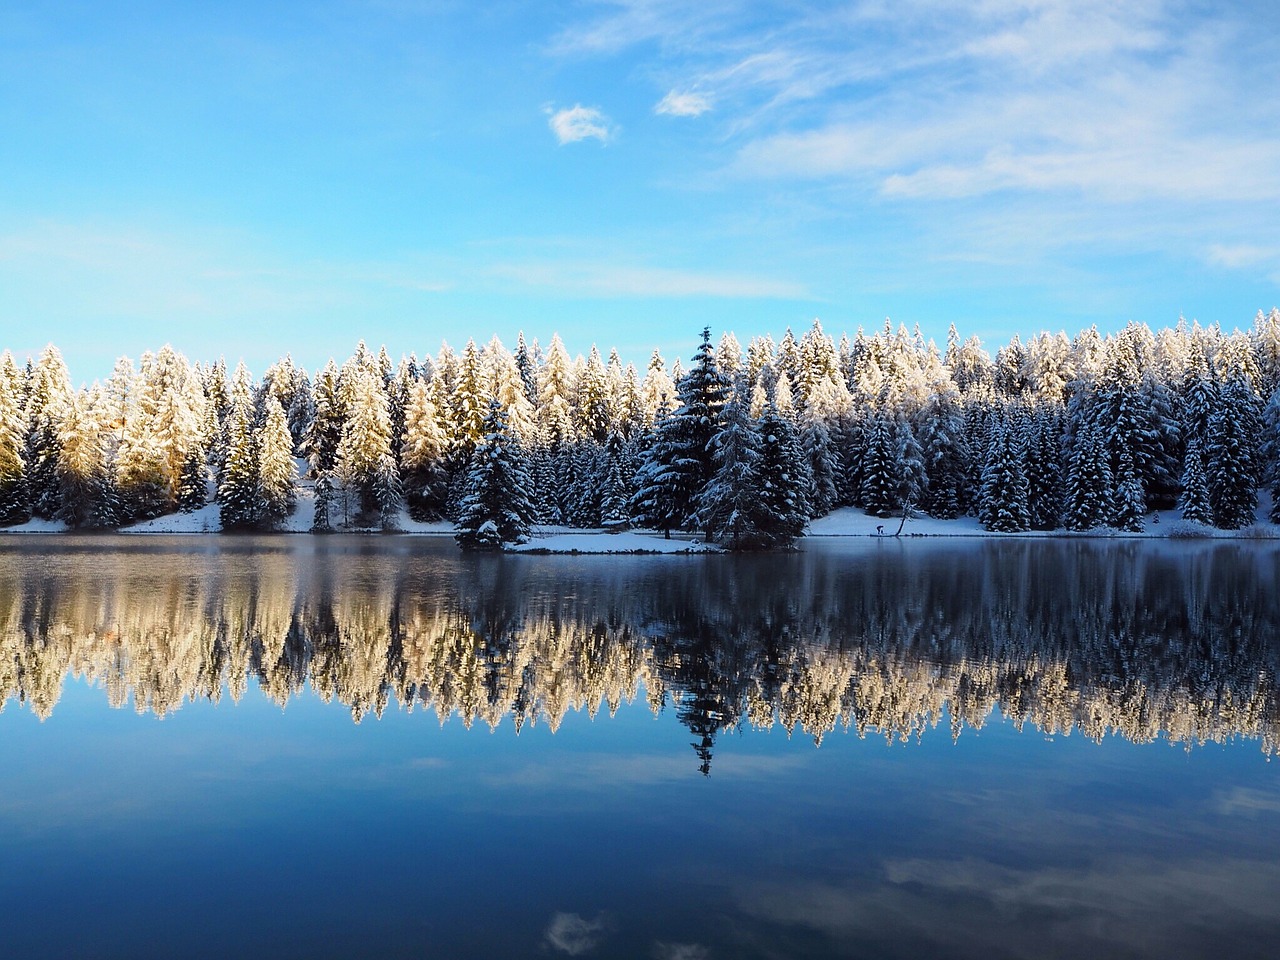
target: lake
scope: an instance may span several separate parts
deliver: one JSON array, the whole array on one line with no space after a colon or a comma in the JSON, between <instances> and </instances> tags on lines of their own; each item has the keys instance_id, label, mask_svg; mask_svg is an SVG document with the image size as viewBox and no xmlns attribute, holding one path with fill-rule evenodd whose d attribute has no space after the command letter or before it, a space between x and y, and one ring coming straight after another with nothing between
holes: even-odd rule
<instances>
[{"instance_id":1,"label":"lake","mask_svg":"<svg viewBox=\"0 0 1280 960\"><path fill-rule=\"evenodd\" d=\"M14 957L555 958L1273 957L1280 933L1280 607L1277 551L1269 543L1065 540L806 540L801 553L775 556L466 556L444 537L58 536L0 538L1 954Z\"/></svg>"}]
</instances>

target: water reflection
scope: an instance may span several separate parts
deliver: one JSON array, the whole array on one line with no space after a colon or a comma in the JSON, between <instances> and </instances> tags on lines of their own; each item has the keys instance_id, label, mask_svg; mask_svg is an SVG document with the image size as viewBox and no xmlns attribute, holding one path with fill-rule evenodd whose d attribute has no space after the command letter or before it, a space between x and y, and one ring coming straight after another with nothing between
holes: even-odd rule
<instances>
[{"instance_id":1,"label":"water reflection","mask_svg":"<svg viewBox=\"0 0 1280 960\"><path fill-rule=\"evenodd\" d=\"M110 704L164 716L188 701L243 697L251 681L282 706L309 686L325 701L344 704L357 722L395 703L471 724L557 727L569 711L612 712L636 700L655 712L670 704L690 731L699 766L709 771L717 737L729 730L781 726L820 741L836 729L909 741L947 721L952 737L987 723L995 711L1049 734L1120 735L1140 743L1162 737L1186 745L1254 737L1269 756L1280 742L1279 613L1274 552L1250 545L1003 541L956 547L929 544L813 545L806 554L780 557L466 557L430 540L330 538L109 540L67 537L11 539L0 545L0 704L23 703L42 718L54 711L68 675L100 684Z\"/></svg>"}]
</instances>

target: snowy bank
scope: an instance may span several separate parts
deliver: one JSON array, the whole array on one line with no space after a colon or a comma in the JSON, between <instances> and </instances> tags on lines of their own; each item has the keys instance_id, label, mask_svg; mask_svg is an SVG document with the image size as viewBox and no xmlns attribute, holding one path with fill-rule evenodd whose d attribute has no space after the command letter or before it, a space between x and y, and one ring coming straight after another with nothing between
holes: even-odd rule
<instances>
[{"instance_id":1,"label":"snowy bank","mask_svg":"<svg viewBox=\"0 0 1280 960\"><path fill-rule=\"evenodd\" d=\"M1271 505L1270 493L1260 491L1255 523L1240 530L1221 530L1182 520L1175 509L1147 515L1145 530L1134 534L1105 527L1081 533L1062 529L1011 534L988 532L974 516L941 521L924 515L901 524L901 517L879 518L852 507L841 508L809 524L808 537L894 537L901 525L901 537L1061 538L1122 539L1280 539L1280 526L1267 520ZM662 554L719 552L689 534L674 534L668 540L658 531L632 530L619 533L559 526L537 526L529 543L507 547L510 552L531 553L629 554ZM115 532L131 535L221 533L218 504L210 504L194 512L172 514L124 527ZM279 533L309 533L314 517L313 490L302 486L295 511L281 525ZM403 510L392 535L453 536L454 528L448 521L413 522ZM33 519L24 524L0 529L0 533L37 534L69 532L64 522ZM340 528L337 532L383 534L378 527L368 528ZM796 545L803 550L803 538Z\"/></svg>"}]
</instances>

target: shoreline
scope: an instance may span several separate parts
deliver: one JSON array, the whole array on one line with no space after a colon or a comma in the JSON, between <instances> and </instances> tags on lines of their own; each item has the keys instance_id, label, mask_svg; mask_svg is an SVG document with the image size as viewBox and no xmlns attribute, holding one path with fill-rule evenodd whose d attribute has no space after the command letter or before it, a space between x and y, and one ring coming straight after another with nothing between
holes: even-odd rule
<instances>
[{"instance_id":1,"label":"shoreline","mask_svg":"<svg viewBox=\"0 0 1280 960\"><path fill-rule=\"evenodd\" d=\"M878 518L848 506L814 521L795 547L803 551L805 540L976 540L1011 539L1270 542L1280 540L1280 525L1268 521L1269 496L1260 498L1255 524L1236 530L1224 530L1183 521L1174 510L1153 514L1142 532L1126 532L1104 527L1086 531L1051 530L1004 533L985 530L974 516L943 520L925 517L909 520L898 534L899 518ZM0 528L0 536L67 535L140 537L170 535L271 536L279 535L452 538L455 528L446 522L418 523L403 515L398 529L354 528L314 534L310 529L311 505L300 499L298 511L278 530L223 532L217 518L217 507L213 505L189 514L172 514L124 527L98 531L70 530L60 522L33 520L15 527ZM694 535L674 532L668 540L660 531L640 530L609 532L601 528L584 529L550 526L536 528L528 543L509 546L501 552L522 554L679 555L725 552Z\"/></svg>"}]
</instances>

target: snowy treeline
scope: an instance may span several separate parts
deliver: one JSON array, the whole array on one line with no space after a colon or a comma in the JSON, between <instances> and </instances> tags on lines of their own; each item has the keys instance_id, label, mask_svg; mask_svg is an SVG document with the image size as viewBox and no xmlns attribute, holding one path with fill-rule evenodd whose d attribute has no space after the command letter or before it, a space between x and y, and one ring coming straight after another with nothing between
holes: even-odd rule
<instances>
[{"instance_id":1,"label":"snowy treeline","mask_svg":"<svg viewBox=\"0 0 1280 960\"><path fill-rule=\"evenodd\" d=\"M378 525L394 529L402 507L416 520L451 519L464 545L482 546L522 539L531 524L700 531L731 548L787 545L810 519L847 505L887 518L918 510L940 519L974 514L991 530L1141 528L1147 511L1177 507L1190 520L1233 530L1253 522L1258 487L1280 485L1280 308L1243 332L1184 323L1157 331L1135 324L1104 338L1095 330L1013 340L990 355L975 337L962 341L952 326L944 350L902 327L832 340L817 322L800 337L756 338L744 350L730 332L713 345L708 330L684 371L655 351L643 375L613 352L572 359L557 336L544 348L521 337L513 354L497 340L397 362L360 344L352 358L309 374L285 357L256 380L242 365L194 364L168 346L134 364L123 358L106 382L77 390L55 346L21 367L8 352L0 356L0 523L13 526L35 516L82 528L111 527L217 501L224 529L270 529L295 508L301 456L315 487L315 529Z\"/></svg>"}]
</instances>

